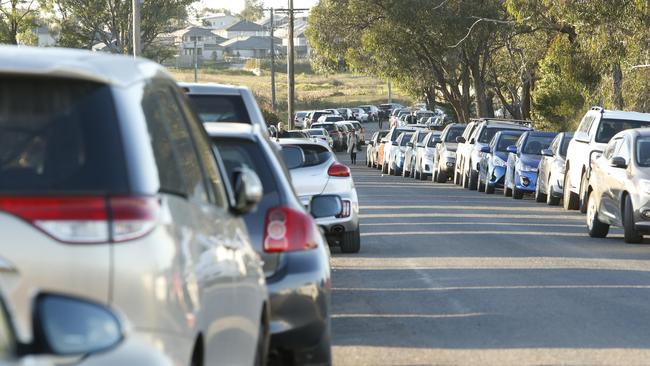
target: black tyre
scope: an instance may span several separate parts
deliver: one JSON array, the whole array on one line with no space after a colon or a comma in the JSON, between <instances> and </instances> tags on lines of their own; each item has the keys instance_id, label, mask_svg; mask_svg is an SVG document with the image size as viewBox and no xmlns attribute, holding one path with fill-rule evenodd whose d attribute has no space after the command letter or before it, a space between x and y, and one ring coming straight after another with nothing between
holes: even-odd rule
<instances>
[{"instance_id":1,"label":"black tyre","mask_svg":"<svg viewBox=\"0 0 650 366\"><path fill-rule=\"evenodd\" d=\"M535 192L535 201L538 203L542 203L546 202L547 198L547 194L542 193L540 187L540 183L538 179Z\"/></svg>"},{"instance_id":2,"label":"black tyre","mask_svg":"<svg viewBox=\"0 0 650 366\"><path fill-rule=\"evenodd\" d=\"M462 177L462 187L466 189L470 188L469 187L469 172L468 174L464 174L463 172Z\"/></svg>"},{"instance_id":3,"label":"black tyre","mask_svg":"<svg viewBox=\"0 0 650 366\"><path fill-rule=\"evenodd\" d=\"M569 184L569 170L567 169L565 174L564 183L563 202L563 206L565 210L577 210L579 207L579 198L578 194L571 192Z\"/></svg>"},{"instance_id":4,"label":"black tyre","mask_svg":"<svg viewBox=\"0 0 650 366\"><path fill-rule=\"evenodd\" d=\"M512 189L507 187L508 186L504 185L504 189L503 192L505 197L511 197L513 193Z\"/></svg>"},{"instance_id":5,"label":"black tyre","mask_svg":"<svg viewBox=\"0 0 650 366\"><path fill-rule=\"evenodd\" d=\"M384 163L381 167L382 173L384 174L388 174L388 164L384 162Z\"/></svg>"},{"instance_id":6,"label":"black tyre","mask_svg":"<svg viewBox=\"0 0 650 366\"><path fill-rule=\"evenodd\" d=\"M485 193L488 194L494 194L495 192L495 186L489 184L486 178L485 189Z\"/></svg>"},{"instance_id":7,"label":"black tyre","mask_svg":"<svg viewBox=\"0 0 650 366\"><path fill-rule=\"evenodd\" d=\"M485 192L486 190L486 185L485 181L481 180L479 175L478 182L479 180L477 189L479 193L480 192Z\"/></svg>"},{"instance_id":8,"label":"black tyre","mask_svg":"<svg viewBox=\"0 0 650 366\"><path fill-rule=\"evenodd\" d=\"M359 229L355 231L349 231L344 233L341 242L341 251L346 254L357 253L360 251L360 234Z\"/></svg>"},{"instance_id":9,"label":"black tyre","mask_svg":"<svg viewBox=\"0 0 650 366\"><path fill-rule=\"evenodd\" d=\"M551 184L550 176L549 180L547 185L548 189L546 204L552 206L558 206L560 203L560 198L555 196L555 192L553 191L553 187Z\"/></svg>"},{"instance_id":10,"label":"black tyre","mask_svg":"<svg viewBox=\"0 0 650 366\"><path fill-rule=\"evenodd\" d=\"M445 173L443 172L438 172L435 181L438 183L446 183L447 181L447 177Z\"/></svg>"},{"instance_id":11,"label":"black tyre","mask_svg":"<svg viewBox=\"0 0 650 366\"><path fill-rule=\"evenodd\" d=\"M469 174L468 189L471 190L477 190L478 184L478 172L474 172L471 168L468 174Z\"/></svg>"},{"instance_id":12,"label":"black tyre","mask_svg":"<svg viewBox=\"0 0 650 366\"><path fill-rule=\"evenodd\" d=\"M634 214L634 210L630 196L626 195L624 203L623 214L624 241L627 243L637 244L642 242L643 236L636 230L635 225Z\"/></svg>"},{"instance_id":13,"label":"black tyre","mask_svg":"<svg viewBox=\"0 0 650 366\"><path fill-rule=\"evenodd\" d=\"M588 199L589 191L588 193L589 182L585 172L582 173L581 179L580 192L579 190L580 198L579 211L584 214L587 212Z\"/></svg>"},{"instance_id":14,"label":"black tyre","mask_svg":"<svg viewBox=\"0 0 650 366\"><path fill-rule=\"evenodd\" d=\"M523 191L519 189L515 186L512 191L512 198L514 199L521 200L523 197L524 193Z\"/></svg>"},{"instance_id":15,"label":"black tyre","mask_svg":"<svg viewBox=\"0 0 650 366\"><path fill-rule=\"evenodd\" d=\"M587 222L588 232L590 237L599 238L605 238L609 231L610 225L602 222L599 220L597 207L596 204L596 199L594 194L590 194L588 199Z\"/></svg>"},{"instance_id":16,"label":"black tyre","mask_svg":"<svg viewBox=\"0 0 650 366\"><path fill-rule=\"evenodd\" d=\"M434 171L432 175L432 180L433 182L437 182L438 178L438 172L435 168Z\"/></svg>"}]
</instances>

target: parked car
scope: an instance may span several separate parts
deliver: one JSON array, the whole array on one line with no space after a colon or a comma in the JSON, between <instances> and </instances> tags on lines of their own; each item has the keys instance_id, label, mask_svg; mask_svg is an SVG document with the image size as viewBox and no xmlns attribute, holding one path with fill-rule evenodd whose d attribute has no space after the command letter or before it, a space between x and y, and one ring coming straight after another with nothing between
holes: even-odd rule
<instances>
[{"instance_id":1,"label":"parked car","mask_svg":"<svg viewBox=\"0 0 650 366\"><path fill-rule=\"evenodd\" d=\"M300 130L289 130L284 133L281 137L282 138L295 138L310 139L311 137L306 131Z\"/></svg>"},{"instance_id":2,"label":"parked car","mask_svg":"<svg viewBox=\"0 0 650 366\"><path fill-rule=\"evenodd\" d=\"M359 203L356 189L349 168L337 160L336 156L331 150L315 144L297 140L292 141L288 140L282 142L283 154L288 166L296 192L303 204L307 206L315 196L324 195L331 195L339 197L342 202L341 212L334 217L317 219L317 223L324 231L331 245L340 247L343 253L358 253L360 248L359 213ZM301 159L303 163L298 163Z\"/></svg>"},{"instance_id":3,"label":"parked car","mask_svg":"<svg viewBox=\"0 0 650 366\"><path fill-rule=\"evenodd\" d=\"M650 114L646 113L629 112L606 110L599 107L593 107L586 113L572 139L567 150L565 179L563 193L563 200L564 208L570 210L579 209L583 214L587 211L586 189L589 184L588 179L591 157L596 153L602 153L610 139L619 132L624 130L650 126Z\"/></svg>"},{"instance_id":4,"label":"parked car","mask_svg":"<svg viewBox=\"0 0 650 366\"><path fill-rule=\"evenodd\" d=\"M396 127L390 129L388 133L381 141L382 142L378 149L377 163L382 170L382 173L389 173L389 164L387 164L388 160L389 153L393 147L397 147L396 144L397 139L401 133L406 132L413 133L418 129L407 127Z\"/></svg>"},{"instance_id":5,"label":"parked car","mask_svg":"<svg viewBox=\"0 0 650 366\"><path fill-rule=\"evenodd\" d=\"M539 164L542 157L542 150L547 149L558 133L552 132L526 131L519 139L515 145L508 146L507 150L509 154L506 166L506 172L504 184L504 194L506 197L511 196L515 199L521 199L525 193L534 193L536 189L538 169Z\"/></svg>"},{"instance_id":6,"label":"parked car","mask_svg":"<svg viewBox=\"0 0 650 366\"><path fill-rule=\"evenodd\" d=\"M521 130L519 131L498 131L495 135L488 146L481 147L483 154L479 163L479 178L478 191L490 194L494 194L496 188L503 188L508 158L508 154L507 147L515 145L521 136L525 131Z\"/></svg>"},{"instance_id":7,"label":"parked car","mask_svg":"<svg viewBox=\"0 0 650 366\"><path fill-rule=\"evenodd\" d=\"M256 210L248 213L244 217L254 247L264 264L264 271L270 299L270 329L272 354L279 353L281 357L298 363L302 360L309 359L316 363L327 363L330 359L330 337L328 325L330 310L330 291L326 284L330 281L329 257L325 242L315 222L304 209L311 201L301 202L296 196L281 155L277 154L268 142L247 125L205 124L206 128L221 156L230 175L239 169L246 168L255 171L262 180L262 198ZM296 139L280 139L280 145L286 141L303 144L313 144L310 140ZM314 149L328 149L316 144Z\"/></svg>"},{"instance_id":8,"label":"parked car","mask_svg":"<svg viewBox=\"0 0 650 366\"><path fill-rule=\"evenodd\" d=\"M324 128L313 128L311 129L304 130L311 136L312 139L319 139L325 141L331 149L334 145L333 140L328 131Z\"/></svg>"},{"instance_id":9,"label":"parked car","mask_svg":"<svg viewBox=\"0 0 650 366\"><path fill-rule=\"evenodd\" d=\"M440 131L428 131L428 132L422 142L416 145L416 150L414 174L414 179L425 180L432 177L434 164L433 161L436 147L442 140L440 139L441 133Z\"/></svg>"},{"instance_id":10,"label":"parked car","mask_svg":"<svg viewBox=\"0 0 650 366\"><path fill-rule=\"evenodd\" d=\"M398 138L395 143L389 149L385 158L388 166L388 174L397 176L402 174L402 171L404 167L404 163L406 148L408 143L412 137L414 132L404 132L398 136Z\"/></svg>"},{"instance_id":11,"label":"parked car","mask_svg":"<svg viewBox=\"0 0 650 366\"><path fill-rule=\"evenodd\" d=\"M378 106L379 112L379 117L384 120L387 120L390 116L392 112L395 109L402 108L404 107L400 104L396 103L385 103L387 104L382 104Z\"/></svg>"},{"instance_id":12,"label":"parked car","mask_svg":"<svg viewBox=\"0 0 650 366\"><path fill-rule=\"evenodd\" d=\"M332 138L333 142L333 149L336 151L344 151L347 145L347 138L344 133L343 129L333 122L327 122L325 123L317 123L313 124L311 128L322 128L328 131L328 132Z\"/></svg>"},{"instance_id":13,"label":"parked car","mask_svg":"<svg viewBox=\"0 0 650 366\"><path fill-rule=\"evenodd\" d=\"M294 128L296 128L301 129L306 128L305 123L305 118L309 112L307 111L299 111L294 114Z\"/></svg>"},{"instance_id":14,"label":"parked car","mask_svg":"<svg viewBox=\"0 0 650 366\"><path fill-rule=\"evenodd\" d=\"M362 109L367 113L368 117L368 121L372 120L373 121L377 121L379 116L379 109L377 106L371 105L360 105L362 106L357 107Z\"/></svg>"},{"instance_id":15,"label":"parked car","mask_svg":"<svg viewBox=\"0 0 650 366\"><path fill-rule=\"evenodd\" d=\"M351 108L355 116L355 119L360 122L365 123L363 122L368 122L369 118L369 116L364 109L360 108Z\"/></svg>"},{"instance_id":16,"label":"parked car","mask_svg":"<svg viewBox=\"0 0 650 366\"><path fill-rule=\"evenodd\" d=\"M229 177L183 92L161 66L144 59L58 48L0 47L0 99L4 105L0 112L0 226L4 242L20 245L3 245L1 257L15 269L7 295L14 311L19 340L28 341L34 337L32 295L43 291L67 294L117 308L130 320L132 336L158 349L175 364L193 364L200 360L213 365L253 364L266 358L268 323L268 298L260 260L252 247L242 216L254 209L260 198L261 184L255 173L245 169ZM235 102L247 98L238 87ZM249 116L249 123L264 131L260 124ZM246 118L241 107L237 119ZM4 283L5 270L0 273Z\"/></svg>"},{"instance_id":17,"label":"parked car","mask_svg":"<svg viewBox=\"0 0 650 366\"><path fill-rule=\"evenodd\" d=\"M339 108L337 109L340 115L346 120L356 120L355 117L354 113L351 109L347 108Z\"/></svg>"},{"instance_id":18,"label":"parked car","mask_svg":"<svg viewBox=\"0 0 650 366\"><path fill-rule=\"evenodd\" d=\"M378 151L382 139L388 134L389 130L381 130L374 133L371 138L367 143L366 154L366 162L368 167L377 167Z\"/></svg>"},{"instance_id":19,"label":"parked car","mask_svg":"<svg viewBox=\"0 0 650 366\"><path fill-rule=\"evenodd\" d=\"M466 124L448 124L442 132L440 137L441 143L436 146L433 159L433 172L432 181L440 183L445 183L448 179L454 175L456 159L457 143L456 139L466 131L467 126Z\"/></svg>"},{"instance_id":20,"label":"parked car","mask_svg":"<svg viewBox=\"0 0 650 366\"><path fill-rule=\"evenodd\" d=\"M573 137L573 133L562 132L557 135L548 149L542 150L542 157L538 169L538 179L536 187L536 202L545 202L550 205L559 205L561 199L563 195L563 187L565 167L565 161L569 143Z\"/></svg>"},{"instance_id":21,"label":"parked car","mask_svg":"<svg viewBox=\"0 0 650 366\"><path fill-rule=\"evenodd\" d=\"M589 236L603 238L607 236L610 226L622 227L624 232L624 239L626 243L641 243L644 235L650 234L650 211L648 204L650 200L650 128L626 130L615 135L606 146L603 154L595 156L589 178L587 223Z\"/></svg>"},{"instance_id":22,"label":"parked car","mask_svg":"<svg viewBox=\"0 0 650 366\"><path fill-rule=\"evenodd\" d=\"M324 109L324 111L328 112L330 114L339 116L343 117L339 111L337 111L339 110L334 108L330 108L328 109Z\"/></svg>"},{"instance_id":23,"label":"parked car","mask_svg":"<svg viewBox=\"0 0 650 366\"><path fill-rule=\"evenodd\" d=\"M304 120L304 128L313 128L313 125L318 121L321 116L325 115L329 115L333 114L328 111L324 110L319 110L315 111L312 111L308 113Z\"/></svg>"},{"instance_id":24,"label":"parked car","mask_svg":"<svg viewBox=\"0 0 650 366\"><path fill-rule=\"evenodd\" d=\"M424 129L418 129L413 134L409 142L407 142L406 147L402 173L403 177L414 177L415 173L416 159L416 151L418 144L422 143L425 137L429 132L428 130Z\"/></svg>"},{"instance_id":25,"label":"parked car","mask_svg":"<svg viewBox=\"0 0 650 366\"><path fill-rule=\"evenodd\" d=\"M361 123L355 120L349 120L343 122L350 124L354 129L356 133L360 143L360 145L364 145L365 143L365 129Z\"/></svg>"},{"instance_id":26,"label":"parked car","mask_svg":"<svg viewBox=\"0 0 650 366\"><path fill-rule=\"evenodd\" d=\"M336 122L339 122L344 120L343 116L335 115L329 114L331 115L321 115L318 119L316 123ZM313 128L313 124L309 127L312 128Z\"/></svg>"},{"instance_id":27,"label":"parked car","mask_svg":"<svg viewBox=\"0 0 650 366\"><path fill-rule=\"evenodd\" d=\"M480 119L474 131L470 136L469 140L461 142L466 143L464 148L458 156L460 167L459 171L462 178L462 186L471 190L476 190L478 187L479 163L482 154L481 151L484 146L487 146L497 132L505 130L521 130L526 131L531 129L526 122L521 122L509 120L489 119Z\"/></svg>"}]
</instances>

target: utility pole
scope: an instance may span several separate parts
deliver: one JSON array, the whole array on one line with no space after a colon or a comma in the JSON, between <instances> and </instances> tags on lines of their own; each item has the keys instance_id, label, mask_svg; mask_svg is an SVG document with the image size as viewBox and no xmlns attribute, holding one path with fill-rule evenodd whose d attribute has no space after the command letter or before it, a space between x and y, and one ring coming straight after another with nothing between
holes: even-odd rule
<instances>
[{"instance_id":1,"label":"utility pole","mask_svg":"<svg viewBox=\"0 0 650 366\"><path fill-rule=\"evenodd\" d=\"M133 42L133 56L137 57L141 55L141 5L144 0L132 0L133 22L133 36L132 34Z\"/></svg>"},{"instance_id":2,"label":"utility pole","mask_svg":"<svg viewBox=\"0 0 650 366\"><path fill-rule=\"evenodd\" d=\"M388 83L388 103L392 103L392 87L391 80L389 80Z\"/></svg>"},{"instance_id":3,"label":"utility pole","mask_svg":"<svg viewBox=\"0 0 650 366\"><path fill-rule=\"evenodd\" d=\"M274 9L270 7L270 40L271 44L270 45L271 53L270 57L271 57L270 61L271 77L271 98L272 96L271 105L272 111L275 112L276 110L276 101L275 68L275 53L274 30Z\"/></svg>"},{"instance_id":4,"label":"utility pole","mask_svg":"<svg viewBox=\"0 0 650 366\"><path fill-rule=\"evenodd\" d=\"M195 37L194 44L194 82L197 83L198 81L198 65L197 40Z\"/></svg>"}]
</instances>

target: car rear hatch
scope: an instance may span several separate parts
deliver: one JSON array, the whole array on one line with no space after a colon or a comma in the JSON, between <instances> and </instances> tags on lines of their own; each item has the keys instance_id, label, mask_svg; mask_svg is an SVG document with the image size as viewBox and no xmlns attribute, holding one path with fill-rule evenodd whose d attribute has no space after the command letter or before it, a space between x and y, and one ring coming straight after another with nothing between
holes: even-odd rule
<instances>
[{"instance_id":1,"label":"car rear hatch","mask_svg":"<svg viewBox=\"0 0 650 366\"><path fill-rule=\"evenodd\" d=\"M304 161L300 166L290 169L291 176L296 193L305 207L308 207L312 196L321 194L325 189L331 176L328 173L329 168L336 161L332 152L325 147L320 145L306 144L297 144L293 145L302 149L304 156Z\"/></svg>"},{"instance_id":2,"label":"car rear hatch","mask_svg":"<svg viewBox=\"0 0 650 366\"><path fill-rule=\"evenodd\" d=\"M0 271L0 282L7 290L10 301L17 311L19 331L27 335L31 308L30 301L34 293L43 290L68 293L103 302L108 302L111 264L109 243L114 237L112 213L114 200L128 195L129 189L126 166L111 87L97 82L74 79L23 75L19 76L0 75L0 188L0 230L3 234L1 259L12 265L15 271Z\"/></svg>"}]
</instances>

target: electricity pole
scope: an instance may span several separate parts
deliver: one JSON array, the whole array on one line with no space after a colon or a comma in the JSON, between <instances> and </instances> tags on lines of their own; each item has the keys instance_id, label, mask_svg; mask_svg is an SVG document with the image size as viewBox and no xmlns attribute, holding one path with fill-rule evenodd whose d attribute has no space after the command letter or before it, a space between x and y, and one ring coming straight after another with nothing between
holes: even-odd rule
<instances>
[{"instance_id":1,"label":"electricity pole","mask_svg":"<svg viewBox=\"0 0 650 366\"><path fill-rule=\"evenodd\" d=\"M274 30L274 9L270 7L270 45L271 53L270 57L271 57L270 61L271 77L271 92L272 96L271 105L272 111L275 112L276 110L276 106L275 71L275 53Z\"/></svg>"},{"instance_id":2,"label":"electricity pole","mask_svg":"<svg viewBox=\"0 0 650 366\"><path fill-rule=\"evenodd\" d=\"M133 56L137 57L141 55L141 5L144 0L132 0L133 20L133 36L132 34L133 42Z\"/></svg>"},{"instance_id":3,"label":"electricity pole","mask_svg":"<svg viewBox=\"0 0 650 366\"><path fill-rule=\"evenodd\" d=\"M197 48L198 50L197 44L197 40L195 37L194 44L194 82L197 83L198 81L198 55Z\"/></svg>"}]
</instances>

